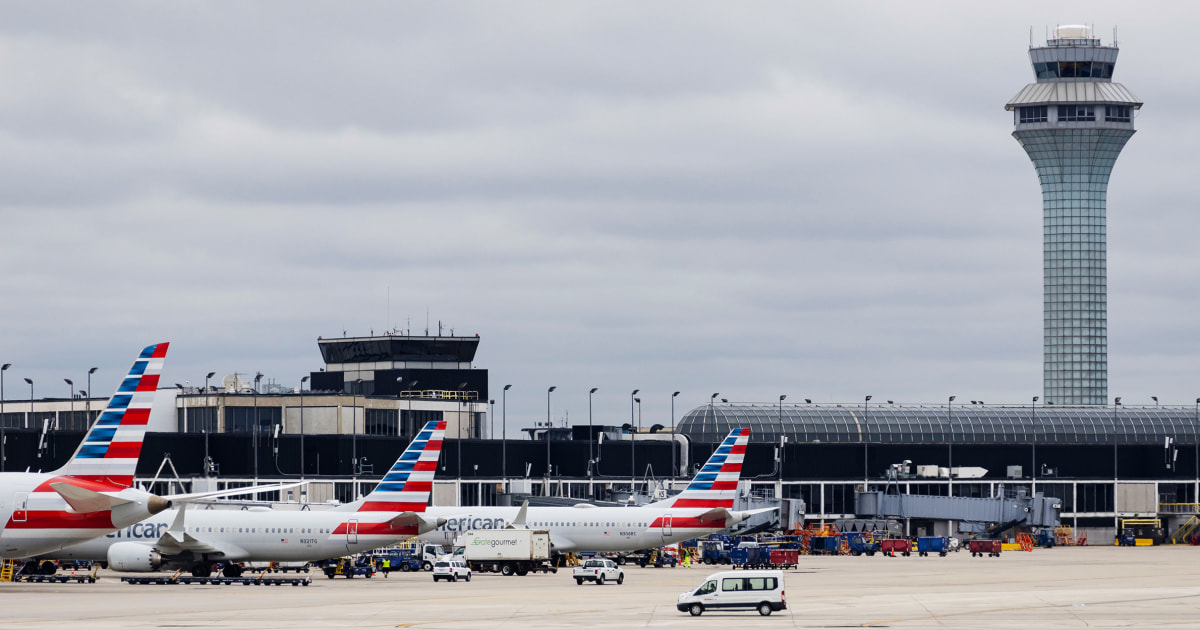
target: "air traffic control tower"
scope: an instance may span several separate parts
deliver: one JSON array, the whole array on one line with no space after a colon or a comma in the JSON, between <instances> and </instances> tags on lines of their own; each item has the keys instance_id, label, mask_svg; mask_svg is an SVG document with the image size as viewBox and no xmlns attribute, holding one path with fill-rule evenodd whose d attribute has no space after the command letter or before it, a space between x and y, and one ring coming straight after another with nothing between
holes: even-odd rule
<instances>
[{"instance_id":1,"label":"air traffic control tower","mask_svg":"<svg viewBox=\"0 0 1200 630\"><path fill-rule=\"evenodd\" d=\"M1042 188L1044 249L1044 403L1058 405L1102 405L1107 403L1106 203L1106 192L1111 170L1126 141L1134 134L1133 113L1143 104L1121 84L1112 81L1118 50L1116 42L1106 47L1086 26L1059 26L1044 47L1031 47L1029 52L1036 79L1009 101L1005 108L1014 112L1015 136L1033 162Z\"/></svg>"}]
</instances>

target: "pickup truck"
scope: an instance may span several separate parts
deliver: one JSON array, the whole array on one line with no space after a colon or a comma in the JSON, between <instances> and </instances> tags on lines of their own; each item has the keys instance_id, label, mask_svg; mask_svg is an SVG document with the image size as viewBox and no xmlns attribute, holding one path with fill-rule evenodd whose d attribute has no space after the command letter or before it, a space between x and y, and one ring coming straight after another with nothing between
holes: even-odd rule
<instances>
[{"instance_id":1,"label":"pickup truck","mask_svg":"<svg viewBox=\"0 0 1200 630\"><path fill-rule=\"evenodd\" d=\"M576 567L573 572L573 577L578 585L582 585L586 581L592 581L599 585L604 584L606 580L615 580L618 584L622 584L624 579L623 571L610 559L592 559L586 561L583 565Z\"/></svg>"}]
</instances>

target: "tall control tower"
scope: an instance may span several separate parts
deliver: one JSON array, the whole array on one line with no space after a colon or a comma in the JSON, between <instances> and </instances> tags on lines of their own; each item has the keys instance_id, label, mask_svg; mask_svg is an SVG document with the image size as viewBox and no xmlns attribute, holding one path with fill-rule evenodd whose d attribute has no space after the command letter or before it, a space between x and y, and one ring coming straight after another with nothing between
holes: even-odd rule
<instances>
[{"instance_id":1,"label":"tall control tower","mask_svg":"<svg viewBox=\"0 0 1200 630\"><path fill-rule=\"evenodd\" d=\"M1009 101L1005 108L1014 112L1015 136L1035 165L1043 195L1044 271L1044 403L1059 405L1102 405L1107 403L1106 203L1106 192L1111 170L1123 146L1134 133L1133 114L1143 104L1121 84L1112 82L1118 50L1115 42L1107 47L1085 26L1059 26L1044 47L1031 47L1029 51L1036 79Z\"/></svg>"}]
</instances>

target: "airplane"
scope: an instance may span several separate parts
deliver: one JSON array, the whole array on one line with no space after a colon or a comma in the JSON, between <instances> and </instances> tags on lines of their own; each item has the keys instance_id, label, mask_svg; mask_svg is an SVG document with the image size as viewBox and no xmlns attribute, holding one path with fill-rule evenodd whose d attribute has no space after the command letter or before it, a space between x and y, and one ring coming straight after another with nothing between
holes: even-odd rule
<instances>
[{"instance_id":1,"label":"airplane","mask_svg":"<svg viewBox=\"0 0 1200 630\"><path fill-rule=\"evenodd\" d=\"M743 511L732 511L750 432L749 428L734 428L683 492L671 498L638 507L600 507L586 503L565 507L444 507L432 506L425 511L428 516L446 520L434 530L419 536L422 540L452 546L459 535L468 529L499 529L521 525L550 532L551 545L556 553L586 551L603 552L632 551L666 545L727 529L758 513L772 511L778 508Z\"/></svg>"},{"instance_id":2,"label":"airplane","mask_svg":"<svg viewBox=\"0 0 1200 630\"><path fill-rule=\"evenodd\" d=\"M238 577L242 571L239 562L268 561L294 562L313 561L352 554L399 542L435 528L441 521L424 516L446 428L445 421L428 421L373 491L358 501L327 510L277 511L262 507L245 510L167 510L115 533L43 556L52 559L106 560L110 569L123 572L145 572L166 569L190 570L195 577L209 577L214 562L224 562L223 576Z\"/></svg>"}]
</instances>

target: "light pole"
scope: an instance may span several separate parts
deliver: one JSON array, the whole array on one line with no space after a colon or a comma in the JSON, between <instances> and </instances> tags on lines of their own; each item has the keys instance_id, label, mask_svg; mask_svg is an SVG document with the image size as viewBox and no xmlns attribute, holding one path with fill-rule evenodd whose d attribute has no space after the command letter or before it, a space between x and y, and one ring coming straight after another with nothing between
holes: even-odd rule
<instances>
[{"instance_id":1,"label":"light pole","mask_svg":"<svg viewBox=\"0 0 1200 630\"><path fill-rule=\"evenodd\" d=\"M501 475L504 482L504 489L507 490L507 477L506 454L506 398L507 392L513 385L507 384L503 387L502 394L502 468Z\"/></svg>"},{"instance_id":2,"label":"light pole","mask_svg":"<svg viewBox=\"0 0 1200 630\"><path fill-rule=\"evenodd\" d=\"M85 400L85 413L87 417L87 423L86 421L87 428L90 428L92 421L90 413L90 394L92 390L90 383L91 375L97 371L99 367L91 367L87 373L87 392Z\"/></svg>"},{"instance_id":3,"label":"light pole","mask_svg":"<svg viewBox=\"0 0 1200 630\"><path fill-rule=\"evenodd\" d=\"M489 439L494 439L494 399L489 399L488 403L489 405Z\"/></svg>"},{"instance_id":4,"label":"light pole","mask_svg":"<svg viewBox=\"0 0 1200 630\"><path fill-rule=\"evenodd\" d=\"M1036 404L1040 396L1033 396L1031 403L1031 415L1033 427L1032 468L1031 474L1032 484L1031 492L1036 491L1036 482L1038 471L1038 466L1036 456L1036 448L1039 429L1036 418Z\"/></svg>"},{"instance_id":5,"label":"light pole","mask_svg":"<svg viewBox=\"0 0 1200 630\"><path fill-rule=\"evenodd\" d=\"M593 469L595 457L594 452L594 446L595 436L593 432L592 409L592 399L595 392L599 389L594 387L589 390L589 431L588 435L589 449L588 472L589 479L593 477ZM589 484L589 495L591 488Z\"/></svg>"},{"instance_id":6,"label":"light pole","mask_svg":"<svg viewBox=\"0 0 1200 630\"><path fill-rule=\"evenodd\" d=\"M357 457L357 395L362 389L362 384L363 380L360 378L355 380L355 387L352 396L351 421L352 429L352 469L353 489L354 495L356 498L358 493L357 478L359 471L359 465ZM364 401L364 420L365 418L365 399Z\"/></svg>"},{"instance_id":7,"label":"light pole","mask_svg":"<svg viewBox=\"0 0 1200 630\"><path fill-rule=\"evenodd\" d=\"M33 419L34 399L34 381L30 378L26 377L23 379L30 387L30 411L27 418L26 427L32 428ZM39 450L39 457L40 455L40 448Z\"/></svg>"},{"instance_id":8,"label":"light pole","mask_svg":"<svg viewBox=\"0 0 1200 630\"><path fill-rule=\"evenodd\" d=\"M949 496L953 496L953 451L954 429L952 411L952 404L956 397L954 394L948 397L948 422L950 434L950 438L948 441L949 447L948 486Z\"/></svg>"},{"instance_id":9,"label":"light pole","mask_svg":"<svg viewBox=\"0 0 1200 630\"><path fill-rule=\"evenodd\" d=\"M550 429L551 425L550 414L550 394L556 390L556 386L550 386L547 391L547 417L545 434L547 463L547 470L546 474L547 478L551 477L552 469L550 461Z\"/></svg>"},{"instance_id":10,"label":"light pole","mask_svg":"<svg viewBox=\"0 0 1200 630\"><path fill-rule=\"evenodd\" d=\"M410 425L412 428L411 432L415 438L418 432L417 427L421 425L413 419L412 404L412 394L406 397L408 398L408 412ZM410 392L416 392L415 388L419 383L419 381L415 379L409 383Z\"/></svg>"},{"instance_id":11,"label":"light pole","mask_svg":"<svg viewBox=\"0 0 1200 630\"><path fill-rule=\"evenodd\" d=\"M1156 408L1159 407L1159 401L1157 396L1151 396L1151 399L1155 402Z\"/></svg>"},{"instance_id":12,"label":"light pole","mask_svg":"<svg viewBox=\"0 0 1200 630\"><path fill-rule=\"evenodd\" d=\"M1118 449L1117 438L1118 408L1121 404L1121 397L1114 397L1113 418L1114 423L1113 430L1113 454L1114 476L1114 506L1114 526L1119 537L1120 531L1119 526L1118 507L1117 503L1118 497L1118 488L1117 490L1119 476L1118 469Z\"/></svg>"},{"instance_id":13,"label":"light pole","mask_svg":"<svg viewBox=\"0 0 1200 630\"><path fill-rule=\"evenodd\" d=\"M635 449L636 433L634 411L634 406L637 395L641 389L634 389L631 394L631 420L630 424L631 442L631 486L630 491L632 496L636 482Z\"/></svg>"},{"instance_id":14,"label":"light pole","mask_svg":"<svg viewBox=\"0 0 1200 630\"><path fill-rule=\"evenodd\" d=\"M300 401L300 444L301 476L303 480L305 473L305 450L304 452L305 428L304 386L310 377L306 375L301 378L299 391Z\"/></svg>"},{"instance_id":15,"label":"light pole","mask_svg":"<svg viewBox=\"0 0 1200 630\"><path fill-rule=\"evenodd\" d=\"M74 428L74 390L73 381L70 379L64 379L64 382L69 385L70 393L70 429L73 430ZM56 423L56 428L58 428Z\"/></svg>"},{"instance_id":16,"label":"light pole","mask_svg":"<svg viewBox=\"0 0 1200 630\"><path fill-rule=\"evenodd\" d=\"M4 471L6 457L4 453L4 446L6 439L6 431L7 421L4 414L4 402L3 381L4 373L11 367L12 363L5 363L0 368L0 471Z\"/></svg>"},{"instance_id":17,"label":"light pole","mask_svg":"<svg viewBox=\"0 0 1200 630\"><path fill-rule=\"evenodd\" d=\"M868 450L867 441L864 436L863 444L864 466L864 491L866 488L866 484L869 477L869 466L867 461L868 455ZM868 402L872 399L872 395L866 395L864 401L864 424L869 432L869 409Z\"/></svg>"},{"instance_id":18,"label":"light pole","mask_svg":"<svg viewBox=\"0 0 1200 630\"><path fill-rule=\"evenodd\" d=\"M782 498L782 485L783 469L785 436L781 435L780 438L778 464L778 481L779 487L775 497ZM780 433L783 433L782 422L782 404L788 395L783 394L779 396L777 421L779 426Z\"/></svg>"},{"instance_id":19,"label":"light pole","mask_svg":"<svg viewBox=\"0 0 1200 630\"><path fill-rule=\"evenodd\" d=\"M259 384L263 376L261 372L257 372L254 381L254 385L253 408L254 416L251 427L252 433L253 456L254 464L253 468L255 481L257 482L258 476L258 435L259 431L258 427L257 400Z\"/></svg>"},{"instance_id":20,"label":"light pole","mask_svg":"<svg viewBox=\"0 0 1200 630\"><path fill-rule=\"evenodd\" d=\"M671 469L671 478L673 483L677 475L677 467L675 453L676 444L675 439L675 411L674 409L675 399L681 392L676 390L671 397L671 426L672 430L671 441L671 454L672 458Z\"/></svg>"}]
</instances>

